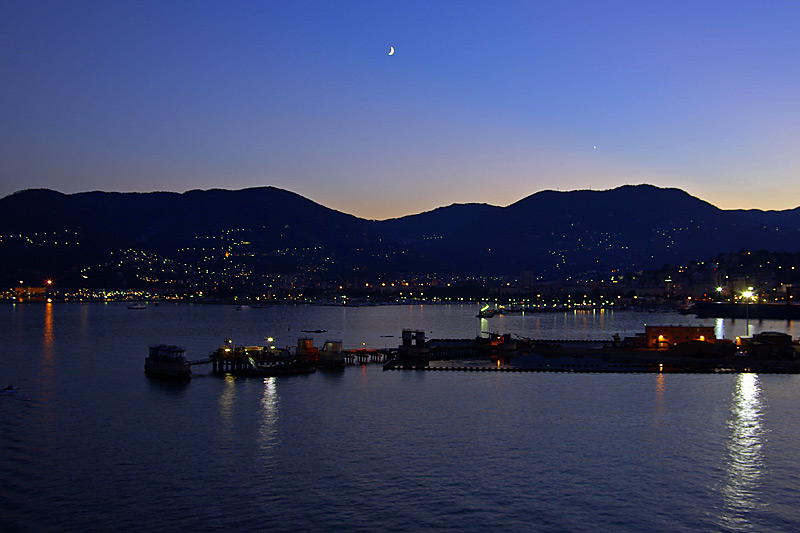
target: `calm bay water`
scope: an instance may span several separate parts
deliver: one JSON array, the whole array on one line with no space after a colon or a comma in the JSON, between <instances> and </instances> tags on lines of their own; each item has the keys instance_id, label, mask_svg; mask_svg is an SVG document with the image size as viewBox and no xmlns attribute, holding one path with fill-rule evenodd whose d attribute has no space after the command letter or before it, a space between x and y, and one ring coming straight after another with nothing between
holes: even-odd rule
<instances>
[{"instance_id":1,"label":"calm bay water","mask_svg":"<svg viewBox=\"0 0 800 533\"><path fill-rule=\"evenodd\" d=\"M294 344L302 329L329 331L313 335L318 345L328 338L340 338L347 348L397 346L402 328L424 329L429 337L471 337L483 330L539 338L595 338L641 331L644 323L716 325L718 337L745 334L746 321L702 321L673 314L619 312L505 316L480 321L471 306L398 306L354 308L280 306L239 311L232 306L165 304L135 312L120 304L28 305L0 306L0 386L13 383L19 391L0 397L0 528L4 530L209 530L330 531L487 530L558 531L784 531L800 529L799 425L800 375L559 374L383 372L379 365L351 367L340 373L265 379L237 379L201 374L181 386L145 378L142 365L149 344L162 342L186 345L190 359L202 359L227 336L242 344L260 344L271 335L279 345ZM776 330L799 335L792 322L749 322L750 331Z\"/></svg>"}]
</instances>

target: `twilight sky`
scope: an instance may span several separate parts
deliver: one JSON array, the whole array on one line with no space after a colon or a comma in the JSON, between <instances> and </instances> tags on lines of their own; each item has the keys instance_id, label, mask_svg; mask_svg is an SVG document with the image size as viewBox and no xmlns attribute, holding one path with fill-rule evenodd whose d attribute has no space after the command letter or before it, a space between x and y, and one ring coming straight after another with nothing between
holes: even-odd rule
<instances>
[{"instance_id":1,"label":"twilight sky","mask_svg":"<svg viewBox=\"0 0 800 533\"><path fill-rule=\"evenodd\" d=\"M0 197L24 188L45 187L69 193L89 190L140 191L276 186L296 192L324 205L362 217L381 219L416 213L457 202L483 202L505 206L542 189L606 189L634 182L681 188L722 208L788 209L800 206L800 1L484 1L219 1L27 1L5 2L0 21Z\"/></svg>"}]
</instances>

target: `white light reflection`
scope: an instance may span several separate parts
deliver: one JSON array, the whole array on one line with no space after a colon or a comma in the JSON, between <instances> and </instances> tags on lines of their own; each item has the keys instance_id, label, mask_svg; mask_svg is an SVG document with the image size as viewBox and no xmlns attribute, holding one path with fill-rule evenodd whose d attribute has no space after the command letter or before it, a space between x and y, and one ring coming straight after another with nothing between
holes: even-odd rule
<instances>
[{"instance_id":1,"label":"white light reflection","mask_svg":"<svg viewBox=\"0 0 800 533\"><path fill-rule=\"evenodd\" d=\"M721 318L717 318L715 321L715 335L716 339L721 339L725 338L725 319Z\"/></svg>"},{"instance_id":2,"label":"white light reflection","mask_svg":"<svg viewBox=\"0 0 800 533\"><path fill-rule=\"evenodd\" d=\"M261 401L260 425L258 431L260 447L265 451L271 449L276 440L279 401L275 377L264 378L264 386Z\"/></svg>"},{"instance_id":3,"label":"white light reflection","mask_svg":"<svg viewBox=\"0 0 800 533\"><path fill-rule=\"evenodd\" d=\"M763 467L762 446L762 436L764 432L762 425L762 405L758 375L751 373L742 373L738 375L731 410L733 415L729 425L731 432L728 447L727 484L723 490L726 512L723 518L726 526L732 529L748 528L748 514L760 506L757 490Z\"/></svg>"}]
</instances>

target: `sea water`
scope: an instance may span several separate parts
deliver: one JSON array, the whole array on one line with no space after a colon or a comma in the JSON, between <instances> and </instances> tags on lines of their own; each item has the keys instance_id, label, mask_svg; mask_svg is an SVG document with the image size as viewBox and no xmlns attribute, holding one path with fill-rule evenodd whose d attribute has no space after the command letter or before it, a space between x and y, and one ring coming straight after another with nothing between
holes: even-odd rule
<instances>
[{"instance_id":1,"label":"sea water","mask_svg":"<svg viewBox=\"0 0 800 533\"><path fill-rule=\"evenodd\" d=\"M3 305L0 309L0 386L14 384L16 392L0 395L0 528L4 531L117 530L418 531L784 531L800 529L798 458L800 375L482 373L383 371L379 365L356 365L339 372L279 378L237 378L214 375L199 365L191 382L180 384L146 378L142 368L149 344L163 343L185 345L189 359L203 359L227 338L241 344L294 345L298 337L341 340L346 348L397 347L403 327L425 331L427 338L468 338L491 331L531 338L591 339L642 332L645 324L713 324L720 338L772 330L796 334L794 323L697 319L676 314L618 311L512 315L477 320L475 307L422 305L369 307L278 306L237 310L235 306L164 303L135 311L120 303Z\"/></svg>"}]
</instances>

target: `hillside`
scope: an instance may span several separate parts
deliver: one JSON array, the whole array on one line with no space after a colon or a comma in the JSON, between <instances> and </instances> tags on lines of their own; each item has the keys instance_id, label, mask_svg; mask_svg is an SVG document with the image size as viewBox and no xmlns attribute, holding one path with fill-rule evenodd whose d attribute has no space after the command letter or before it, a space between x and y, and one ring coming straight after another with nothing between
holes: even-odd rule
<instances>
[{"instance_id":1,"label":"hillside","mask_svg":"<svg viewBox=\"0 0 800 533\"><path fill-rule=\"evenodd\" d=\"M641 185L621 187L606 191L539 192L488 215L475 208L471 214L459 208L458 219L463 222L457 230L438 240L420 239L407 241L411 249L444 265L448 269L461 268L485 272L518 272L524 269L533 270L549 279L584 271L635 270L660 266L665 263L707 258L723 252L747 248L793 251L800 249L800 225L783 212L759 212L761 217L736 211L724 211L681 190ZM410 218L406 236L435 234L439 219L446 218L445 209ZM401 220L391 221L394 236L404 234Z\"/></svg>"},{"instance_id":2,"label":"hillside","mask_svg":"<svg viewBox=\"0 0 800 533\"><path fill-rule=\"evenodd\" d=\"M724 211L681 190L639 185L604 191L538 192L504 208L485 204L455 204L428 212L385 221L369 221L330 209L294 193L272 187L237 190L136 193L91 192L68 195L49 190L25 190L0 199L0 282L6 285L56 276L71 283L87 278L85 267L104 265L103 283L114 283L111 270L124 277L111 259L115 253L143 253L160 257L162 261L179 263L198 276L212 272L257 283L266 276L303 274L310 280L358 280L398 274L517 274L529 269L542 279L556 279L586 271L636 270L713 256L742 248L800 252L800 209L788 211Z\"/></svg>"}]
</instances>

